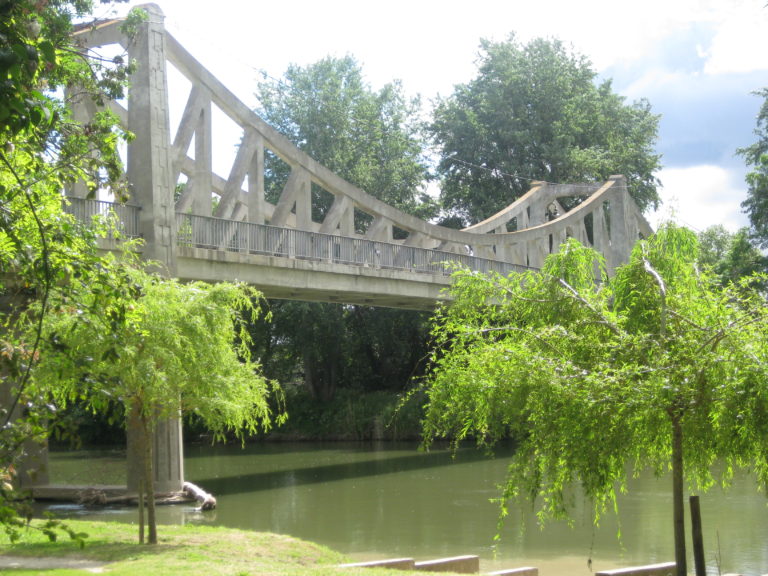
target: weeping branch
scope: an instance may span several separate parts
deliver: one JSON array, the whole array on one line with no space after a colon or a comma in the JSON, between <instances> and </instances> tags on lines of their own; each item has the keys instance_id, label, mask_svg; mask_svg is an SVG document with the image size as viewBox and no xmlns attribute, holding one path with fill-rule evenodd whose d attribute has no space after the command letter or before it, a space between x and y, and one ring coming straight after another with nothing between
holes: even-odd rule
<instances>
[{"instance_id":1,"label":"weeping branch","mask_svg":"<svg viewBox=\"0 0 768 576\"><path fill-rule=\"evenodd\" d=\"M644 267L645 271L652 276L659 287L659 289L661 300L661 313L660 336L664 337L666 333L667 315L666 295L667 293L666 286L660 274L655 270L647 259L643 259Z\"/></svg>"},{"instance_id":2,"label":"weeping branch","mask_svg":"<svg viewBox=\"0 0 768 576\"><path fill-rule=\"evenodd\" d=\"M585 299L571 286L563 279L559 277L558 282L574 299L585 307L599 319L599 323L609 328L614 334L618 335L622 334L620 328L610 321L600 312Z\"/></svg>"}]
</instances>

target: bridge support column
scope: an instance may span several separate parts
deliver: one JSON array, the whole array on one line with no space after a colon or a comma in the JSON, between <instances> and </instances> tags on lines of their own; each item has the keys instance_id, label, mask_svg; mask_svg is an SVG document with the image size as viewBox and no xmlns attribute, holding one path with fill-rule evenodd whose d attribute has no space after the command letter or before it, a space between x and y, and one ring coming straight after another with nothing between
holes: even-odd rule
<instances>
[{"instance_id":1,"label":"bridge support column","mask_svg":"<svg viewBox=\"0 0 768 576\"><path fill-rule=\"evenodd\" d=\"M127 175L133 200L140 205L140 230L145 241L143 257L161 264L159 273L172 277L176 275L176 232L173 171L171 149L167 83L164 14L157 4L147 4L140 7L148 12L148 19L140 27L129 49L129 56L137 62L137 69L132 76L128 97L128 128L137 136L129 146ZM179 419L174 419L156 424L153 449L156 491L161 492L181 490L183 479L182 431ZM142 469L143 455L140 446L140 432L133 423L129 423L128 438L128 489L138 489L138 472Z\"/></svg>"},{"instance_id":2,"label":"bridge support column","mask_svg":"<svg viewBox=\"0 0 768 576\"><path fill-rule=\"evenodd\" d=\"M137 62L137 69L131 77L128 98L128 128L135 134L135 138L128 148L128 162L127 175L132 198L140 207L140 230L145 241L144 254L146 258L160 263L165 268L161 272L174 277L176 270L175 242L176 238L173 169L170 137L165 47L164 15L156 4L142 6L148 13L148 20L142 24L129 49L129 56Z\"/></svg>"},{"instance_id":3,"label":"bridge support column","mask_svg":"<svg viewBox=\"0 0 768 576\"><path fill-rule=\"evenodd\" d=\"M181 418L160 420L156 425L153 437L153 444L152 449L155 493L179 492L182 488L184 474L183 469L183 454ZM129 492L139 492L141 472L144 466L143 435L141 425L136 418L130 418L128 425L127 435L128 445L128 463L127 486Z\"/></svg>"},{"instance_id":4,"label":"bridge support column","mask_svg":"<svg viewBox=\"0 0 768 576\"><path fill-rule=\"evenodd\" d=\"M10 455L16 468L15 487L24 490L49 483L48 462L48 449L47 440L26 438L20 447ZM13 437L15 422L24 416L24 401L17 402L17 392L15 379L10 376L10 369L0 362L0 434L12 434L11 442L15 442L17 437ZM29 296L15 287L8 286L7 294L0 296L0 311L3 316L16 319L29 304Z\"/></svg>"},{"instance_id":5,"label":"bridge support column","mask_svg":"<svg viewBox=\"0 0 768 576\"><path fill-rule=\"evenodd\" d=\"M604 253L606 257L609 276L613 275L617 267L628 262L634 244L638 238L637 226L631 216L627 200L626 184L622 176L612 176L611 180L617 180L617 187L621 187L620 192L613 195L610 201L610 246L606 246Z\"/></svg>"},{"instance_id":6,"label":"bridge support column","mask_svg":"<svg viewBox=\"0 0 768 576\"><path fill-rule=\"evenodd\" d=\"M18 458L15 463L16 473L14 484L18 489L27 490L35 486L47 485L49 481L48 462L48 448L47 441L27 438L17 451ZM7 409L13 405L16 393L9 379L4 378L0 385L0 407ZM4 426L7 422L12 423L23 416L23 408L18 405L9 418L4 410L0 411L0 426Z\"/></svg>"}]
</instances>

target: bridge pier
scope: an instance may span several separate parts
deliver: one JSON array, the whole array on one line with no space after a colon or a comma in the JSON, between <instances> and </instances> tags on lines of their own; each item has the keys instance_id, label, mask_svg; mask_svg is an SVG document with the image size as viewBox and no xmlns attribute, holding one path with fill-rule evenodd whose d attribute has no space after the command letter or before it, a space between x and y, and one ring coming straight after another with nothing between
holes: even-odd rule
<instances>
[{"instance_id":1,"label":"bridge pier","mask_svg":"<svg viewBox=\"0 0 768 576\"><path fill-rule=\"evenodd\" d=\"M35 486L48 484L49 480L48 465L48 441L27 437L18 448L12 450L17 453L10 455L16 470L14 485L17 489L26 490ZM19 380L10 376L11 369L4 363L11 360L0 363L0 434L13 434L13 427L15 422L24 416L24 400L17 402L18 391L15 387ZM15 286L6 285L7 291L4 295L0 296L0 311L4 317L16 319L29 304L29 295ZM15 322L11 321L8 325L12 326Z\"/></svg>"},{"instance_id":2,"label":"bridge pier","mask_svg":"<svg viewBox=\"0 0 768 576\"><path fill-rule=\"evenodd\" d=\"M180 418L158 420L155 426L152 450L155 493L181 492L184 477L183 464L182 425ZM127 483L128 492L139 492L141 473L144 466L143 437L143 431L140 424L136 418L129 418L127 433L127 460L128 464Z\"/></svg>"},{"instance_id":3,"label":"bridge pier","mask_svg":"<svg viewBox=\"0 0 768 576\"><path fill-rule=\"evenodd\" d=\"M137 34L129 48L129 57L137 62L137 69L132 76L128 97L128 127L135 135L134 141L129 144L127 157L129 189L134 203L141 206L139 226L141 235L144 240L143 257L159 264L158 273L170 277L176 276L176 242L173 161L171 153L169 110L166 65L166 41L163 12L155 3L141 6L148 14L148 20L142 23ZM181 421L177 418L156 422L153 441L153 464L156 492L180 491L183 483L183 457ZM143 467L143 458L140 426L132 419L128 425L128 490L138 490L139 474Z\"/></svg>"}]
</instances>

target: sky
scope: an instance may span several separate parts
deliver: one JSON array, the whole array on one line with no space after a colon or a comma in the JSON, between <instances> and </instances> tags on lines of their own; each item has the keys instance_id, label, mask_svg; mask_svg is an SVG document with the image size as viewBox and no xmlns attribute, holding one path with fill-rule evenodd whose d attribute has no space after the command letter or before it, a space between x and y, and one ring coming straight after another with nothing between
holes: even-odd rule
<instances>
[{"instance_id":1,"label":"sky","mask_svg":"<svg viewBox=\"0 0 768 576\"><path fill-rule=\"evenodd\" d=\"M749 223L739 204L746 198L745 166L735 149L755 143L756 119L762 100L751 93L768 85L768 0L558 0L476 0L467 3L450 0L280 0L219 0L215 3L184 0L156 0L165 15L166 28L185 48L251 108L257 105L253 92L260 72L279 79L290 64L308 65L328 56L354 55L374 90L398 78L409 95L420 95L427 114L437 96L449 97L455 85L471 81L476 75L475 63L480 39L503 41L513 34L524 43L536 37L557 38L591 61L600 79L612 79L614 90L630 102L645 97L661 117L657 150L662 156L660 173L662 208L648 217L652 224L670 218L697 231L718 223L733 231ZM131 6L145 3L131 0Z\"/></svg>"}]
</instances>

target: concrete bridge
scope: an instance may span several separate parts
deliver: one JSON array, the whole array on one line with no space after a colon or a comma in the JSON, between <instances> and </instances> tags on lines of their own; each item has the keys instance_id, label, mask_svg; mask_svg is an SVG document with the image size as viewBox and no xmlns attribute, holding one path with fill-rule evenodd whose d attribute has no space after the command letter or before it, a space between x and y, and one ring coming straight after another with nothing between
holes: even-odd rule
<instances>
[{"instance_id":1,"label":"concrete bridge","mask_svg":"<svg viewBox=\"0 0 768 576\"><path fill-rule=\"evenodd\" d=\"M462 231L436 226L395 209L349 183L309 157L247 107L165 31L160 7L145 5L150 18L132 41L120 33L120 19L78 33L80 43L93 49L118 44L138 64L126 102L109 104L136 138L127 151L127 175L132 196L125 206L115 206L127 235L144 237L146 257L163 263L169 274L183 279L247 281L273 297L416 308L431 308L449 282L445 262L457 262L478 270L508 273L524 267L536 267L568 237L574 237L604 253L610 270L625 261L637 236L650 233L650 228L629 195L623 178L616 176L603 183L554 185L535 181L527 194L490 218ZM222 119L239 132L240 144L230 157L228 174L215 173L213 160L217 129L224 130ZM270 203L265 192L265 158L269 155L280 159L291 171L276 203ZM87 200L84 186L73 186L71 210L82 217L107 211L109 205ZM86 120L96 112L94 103L86 99L74 103L77 118ZM330 206L321 216L313 216L313 198L328 197ZM183 78L181 93L169 94L169 71ZM178 126L172 129L169 118L172 103L184 108Z\"/></svg>"},{"instance_id":2,"label":"concrete bridge","mask_svg":"<svg viewBox=\"0 0 768 576\"><path fill-rule=\"evenodd\" d=\"M568 237L574 237L604 253L610 272L627 259L635 239L652 231L628 193L624 177L616 176L603 183L561 184L533 182L529 192L495 215L465 230L453 230L428 223L391 207L349 183L309 157L247 107L164 30L164 16L157 5L145 5L149 18L131 40L121 33L119 19L77 32L82 47L106 49L110 45L121 46L137 64L126 101L108 104L136 138L128 147L126 172L131 196L125 205L87 199L84 185L74 185L68 192L68 210L85 220L114 211L125 236L144 238L144 256L161 263L171 277L212 281L237 280L252 283L270 297L424 309L433 307L450 280L446 262L457 262L481 271L493 270L506 274L528 267L536 267ZM156 445L159 491L179 489L183 478L180 429L176 424L169 424ZM240 142L223 175L214 170L213 157L220 117L239 132ZM265 158L278 157L291 171L275 203L267 201ZM86 122L97 110L89 98L72 102L76 118ZM169 70L183 78L183 94L169 94ZM319 216L313 216L313 199L324 196L331 207ZM171 127L170 110L176 101L183 110L178 127ZM119 248L119 242L105 239L111 248Z\"/></svg>"}]
</instances>

